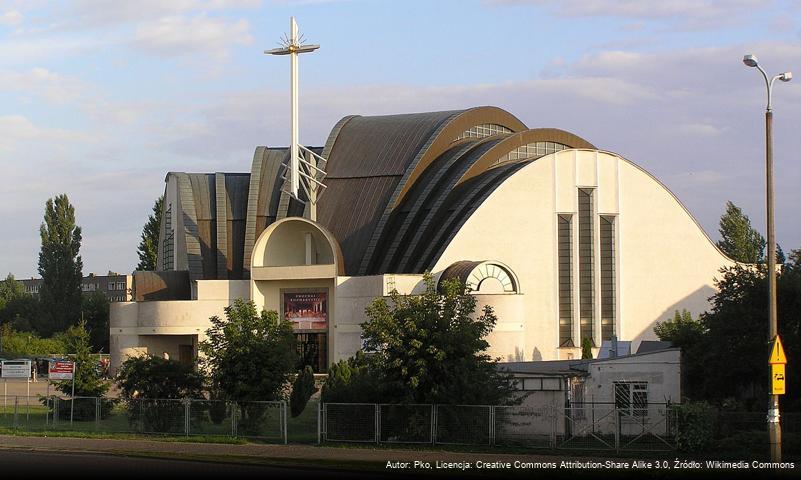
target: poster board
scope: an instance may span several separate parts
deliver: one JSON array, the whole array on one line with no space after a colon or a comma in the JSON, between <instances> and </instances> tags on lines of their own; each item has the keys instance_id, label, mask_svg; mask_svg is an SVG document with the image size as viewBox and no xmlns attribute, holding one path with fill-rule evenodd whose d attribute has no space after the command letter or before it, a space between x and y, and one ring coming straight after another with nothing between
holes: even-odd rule
<instances>
[{"instance_id":1,"label":"poster board","mask_svg":"<svg viewBox=\"0 0 801 480\"><path fill-rule=\"evenodd\" d=\"M3 378L30 378L32 373L31 368L31 360L12 360L10 361L2 361L0 368L2 369L1 376Z\"/></svg>"},{"instance_id":2,"label":"poster board","mask_svg":"<svg viewBox=\"0 0 801 480\"><path fill-rule=\"evenodd\" d=\"M326 330L328 325L328 293L326 289L325 291L282 291L281 298L282 313L284 318L292 323L294 330Z\"/></svg>"},{"instance_id":3,"label":"poster board","mask_svg":"<svg viewBox=\"0 0 801 480\"><path fill-rule=\"evenodd\" d=\"M51 380L72 380L74 373L74 362L68 361L53 361L48 363L48 378Z\"/></svg>"}]
</instances>

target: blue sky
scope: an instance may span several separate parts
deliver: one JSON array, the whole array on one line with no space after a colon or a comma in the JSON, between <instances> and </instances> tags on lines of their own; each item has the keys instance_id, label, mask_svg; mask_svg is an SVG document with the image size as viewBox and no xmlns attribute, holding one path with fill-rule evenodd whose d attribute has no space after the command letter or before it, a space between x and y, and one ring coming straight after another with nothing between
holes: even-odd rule
<instances>
[{"instance_id":1,"label":"blue sky","mask_svg":"<svg viewBox=\"0 0 801 480\"><path fill-rule=\"evenodd\" d=\"M319 52L301 57L301 141L322 146L331 127L343 116L453 109L493 104L512 112L530 127L558 127L577 133L601 148L621 154L650 171L677 194L714 240L718 238L717 223L727 199L741 206L759 229L764 230L764 87L760 75L740 63L743 53L755 53L771 74L793 69L801 77L801 3L787 0L538 0L396 1L142 0L135 2L96 0L61 2L0 0L0 166L5 177L0 194L0 216L4 223L0 269L22 278L36 274L39 245L38 231L46 199L63 192L73 201L83 233L84 272L131 271L137 262L135 250L144 223L169 171L248 171L255 145L285 146L288 139L288 60L262 55L288 30L288 18L294 14L307 41L323 45ZM801 158L801 86L797 81L775 87L775 146L777 177L777 238L786 251L801 247Z\"/></svg>"}]
</instances>

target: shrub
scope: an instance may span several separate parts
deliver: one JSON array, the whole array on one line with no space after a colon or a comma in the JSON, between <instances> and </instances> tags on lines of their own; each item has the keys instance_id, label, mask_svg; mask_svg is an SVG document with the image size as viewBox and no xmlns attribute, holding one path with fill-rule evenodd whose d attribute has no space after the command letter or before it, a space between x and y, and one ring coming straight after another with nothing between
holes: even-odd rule
<instances>
[{"instance_id":1,"label":"shrub","mask_svg":"<svg viewBox=\"0 0 801 480\"><path fill-rule=\"evenodd\" d=\"M689 402L681 405L677 405L673 407L676 413L677 427L677 432L676 439L678 450L685 452L699 452L707 450L712 443L713 438L714 418L714 412L711 406L705 402Z\"/></svg>"},{"instance_id":2,"label":"shrub","mask_svg":"<svg viewBox=\"0 0 801 480\"><path fill-rule=\"evenodd\" d=\"M346 360L341 360L331 365L328 371L328 376L322 388L321 395L321 401L327 403L378 403L382 401L381 396L379 376L369 367L365 354L359 350L356 355Z\"/></svg>"},{"instance_id":3,"label":"shrub","mask_svg":"<svg viewBox=\"0 0 801 480\"><path fill-rule=\"evenodd\" d=\"M123 363L120 369L117 382L126 404L129 422L133 425L140 423L145 430L166 433L174 430L183 431L183 424L178 425L178 420L183 418L185 405L176 399L189 398L203 398L203 376L195 370L193 366L151 355L130 358ZM202 409L192 410L197 415L203 415Z\"/></svg>"},{"instance_id":4,"label":"shrub","mask_svg":"<svg viewBox=\"0 0 801 480\"><path fill-rule=\"evenodd\" d=\"M307 365L303 371L299 372L295 380L290 397L290 409L292 417L297 417L302 413L306 406L308 401L317 390L315 386L315 381L312 367Z\"/></svg>"}]
</instances>

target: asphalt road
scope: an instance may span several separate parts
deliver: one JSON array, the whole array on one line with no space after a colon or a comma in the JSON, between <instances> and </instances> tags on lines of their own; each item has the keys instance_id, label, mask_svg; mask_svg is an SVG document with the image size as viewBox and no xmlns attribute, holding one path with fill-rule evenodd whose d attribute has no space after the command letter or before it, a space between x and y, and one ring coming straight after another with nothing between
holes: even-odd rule
<instances>
[{"instance_id":1,"label":"asphalt road","mask_svg":"<svg viewBox=\"0 0 801 480\"><path fill-rule=\"evenodd\" d=\"M117 480L123 478L147 479L164 478L274 478L357 479L381 478L380 473L311 468L285 467L236 463L219 463L173 459L149 458L81 453L60 453L0 448L0 477L5 478L38 478L34 475L57 475L64 478L103 478L107 480ZM390 478L404 478L393 474Z\"/></svg>"}]
</instances>

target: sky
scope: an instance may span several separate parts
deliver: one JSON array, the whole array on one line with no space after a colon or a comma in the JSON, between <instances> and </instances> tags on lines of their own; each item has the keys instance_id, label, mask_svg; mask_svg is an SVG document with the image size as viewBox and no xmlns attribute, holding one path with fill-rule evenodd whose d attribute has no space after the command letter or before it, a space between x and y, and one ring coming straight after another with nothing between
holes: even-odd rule
<instances>
[{"instance_id":1,"label":"sky","mask_svg":"<svg viewBox=\"0 0 801 480\"><path fill-rule=\"evenodd\" d=\"M773 101L777 240L785 251L801 247L801 24L801 2L790 0L298 0L140 0L0 1L0 241L0 271L24 279L38 274L39 230L47 199L66 192L74 206L83 237L81 253L85 273L131 272L137 264L136 246L155 199L163 192L166 172L248 172L256 145L285 146L289 140L289 59L264 55L263 50L276 47L294 14L307 42L322 44L317 52L300 56L300 142L322 147L331 128L343 116L447 110L490 104L508 110L531 128L552 127L568 130L647 169L677 195L714 241L718 239L718 222L728 199L741 207L760 231L765 234L764 133L765 85L760 73L741 64L742 55L753 52L771 75L794 69L800 78L790 83L776 82Z\"/></svg>"}]
</instances>

